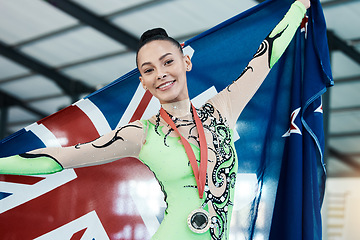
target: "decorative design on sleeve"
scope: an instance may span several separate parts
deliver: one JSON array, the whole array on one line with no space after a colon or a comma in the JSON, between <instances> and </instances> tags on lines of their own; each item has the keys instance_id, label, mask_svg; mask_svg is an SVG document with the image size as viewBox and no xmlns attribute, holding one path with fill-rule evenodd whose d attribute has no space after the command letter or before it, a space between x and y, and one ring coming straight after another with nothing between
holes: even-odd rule
<instances>
[{"instance_id":1,"label":"decorative design on sleeve","mask_svg":"<svg viewBox=\"0 0 360 240\"><path fill-rule=\"evenodd\" d=\"M252 72L254 71L252 67L249 65L243 70L243 71L238 78L229 85L227 87L228 92L231 92L230 87L230 86L243 76L248 70L251 70Z\"/></svg>"},{"instance_id":2,"label":"decorative design on sleeve","mask_svg":"<svg viewBox=\"0 0 360 240\"><path fill-rule=\"evenodd\" d=\"M141 127L136 125L127 125L123 127L122 127L118 130L116 132L113 138L108 142L102 145L98 146L94 144L92 144L93 147L98 148L103 148L107 147L111 145L115 142L119 140L124 141L124 139L120 136L119 135L122 130L126 128L132 127L136 128L141 129ZM79 144L75 146L75 148L80 149L81 144Z\"/></svg>"},{"instance_id":3,"label":"decorative design on sleeve","mask_svg":"<svg viewBox=\"0 0 360 240\"><path fill-rule=\"evenodd\" d=\"M267 36L263 42L267 42L267 43L269 46L268 67L271 69L276 62L277 62L280 57L282 53L282 51L280 54L275 51L274 44L275 40L276 40L281 37L281 36L285 31L288 27L290 25L286 25L284 29L279 32L280 33L275 34L275 36L271 37L270 36L274 33L272 32Z\"/></svg>"},{"instance_id":4,"label":"decorative design on sleeve","mask_svg":"<svg viewBox=\"0 0 360 240\"><path fill-rule=\"evenodd\" d=\"M63 168L62 164L55 158L52 156L48 154L39 154L27 153L23 153L18 155L21 157L27 159L37 158L44 157L52 159L54 161L58 164Z\"/></svg>"},{"instance_id":5,"label":"decorative design on sleeve","mask_svg":"<svg viewBox=\"0 0 360 240\"><path fill-rule=\"evenodd\" d=\"M281 36L288 27L288 25L286 25L284 29L279 32L272 37L270 36L274 33L273 32L268 35L262 42L257 50L258 51L254 54L252 59L247 66L236 80L231 83L227 88L228 92L231 92L230 88L232 84L239 80L246 72L250 70L254 73L254 70L251 64L253 60L264 55L268 52L268 66L270 70L277 61L281 55L274 50L274 44L275 40L281 37Z\"/></svg>"},{"instance_id":6,"label":"decorative design on sleeve","mask_svg":"<svg viewBox=\"0 0 360 240\"><path fill-rule=\"evenodd\" d=\"M189 137L187 138L193 138L197 140L198 142L198 136L192 135L192 131L196 126L194 122L194 120L186 120L175 117L169 113L167 113L173 121L178 129L182 127L187 127L193 125L193 126L189 131ZM160 136L161 134L159 133L160 119L160 113L156 115L156 119L155 132ZM164 141L164 145L168 147L170 147L169 146L166 141L168 136L174 131L170 126L167 133L163 133L165 134ZM192 114L192 109L190 109L190 110Z\"/></svg>"}]
</instances>

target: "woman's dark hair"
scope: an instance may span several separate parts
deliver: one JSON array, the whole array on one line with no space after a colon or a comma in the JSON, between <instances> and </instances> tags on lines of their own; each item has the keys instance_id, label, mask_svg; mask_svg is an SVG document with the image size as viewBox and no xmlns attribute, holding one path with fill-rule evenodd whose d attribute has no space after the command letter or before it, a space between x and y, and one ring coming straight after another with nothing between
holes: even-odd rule
<instances>
[{"instance_id":1,"label":"woman's dark hair","mask_svg":"<svg viewBox=\"0 0 360 240\"><path fill-rule=\"evenodd\" d=\"M141 36L138 44L138 48L136 54L136 62L137 64L139 50L145 45L150 42L157 40L163 40L168 41L174 44L178 48L181 53L183 53L182 47L181 47L180 43L171 37L169 37L166 31L162 28L156 28L145 31Z\"/></svg>"}]
</instances>

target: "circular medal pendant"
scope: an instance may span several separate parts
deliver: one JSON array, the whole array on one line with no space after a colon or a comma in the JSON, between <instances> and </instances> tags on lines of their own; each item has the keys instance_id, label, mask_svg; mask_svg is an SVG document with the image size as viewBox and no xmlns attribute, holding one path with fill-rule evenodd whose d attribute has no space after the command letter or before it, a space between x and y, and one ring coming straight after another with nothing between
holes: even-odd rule
<instances>
[{"instance_id":1,"label":"circular medal pendant","mask_svg":"<svg viewBox=\"0 0 360 240\"><path fill-rule=\"evenodd\" d=\"M191 212L188 217L188 225L191 230L196 233L203 233L207 231L209 229L210 225L210 216L208 212L201 208L199 209L197 209Z\"/></svg>"}]
</instances>

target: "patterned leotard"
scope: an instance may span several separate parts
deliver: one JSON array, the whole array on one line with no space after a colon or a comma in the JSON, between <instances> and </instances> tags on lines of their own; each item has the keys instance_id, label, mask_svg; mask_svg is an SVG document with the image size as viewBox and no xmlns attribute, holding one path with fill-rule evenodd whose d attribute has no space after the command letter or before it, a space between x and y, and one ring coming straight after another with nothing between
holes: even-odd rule
<instances>
[{"instance_id":1,"label":"patterned leotard","mask_svg":"<svg viewBox=\"0 0 360 240\"><path fill-rule=\"evenodd\" d=\"M231 213L233 207L234 191L237 169L237 162L236 153L232 139L232 133L227 122L221 115L219 111L209 102L198 110L198 114L203 124L208 146L209 157L207 173L207 180L203 199L199 198L198 192L194 175L187 156L179 137L167 135L173 131L162 126L162 120L159 115L150 120L142 121L147 132L146 142L143 146L139 155L140 160L146 164L154 173L161 186L161 188L164 193L167 206L164 219L159 229L152 239L180 239L179 236L183 239L227 239ZM209 212L211 221L210 229L204 233L198 234L194 234L187 225L187 219L189 214L200 207ZM190 138L197 139L198 135L190 113L181 119L175 118L175 123L180 131L184 127ZM199 145L195 143L192 146L197 159L200 159ZM155 124L151 121L155 120Z\"/></svg>"}]
</instances>

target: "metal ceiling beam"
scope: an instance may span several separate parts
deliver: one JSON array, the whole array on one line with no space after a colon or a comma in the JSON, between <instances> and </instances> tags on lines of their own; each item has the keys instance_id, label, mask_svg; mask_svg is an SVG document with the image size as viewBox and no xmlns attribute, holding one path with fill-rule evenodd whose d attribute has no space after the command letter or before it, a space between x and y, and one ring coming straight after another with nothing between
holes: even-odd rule
<instances>
[{"instance_id":1,"label":"metal ceiling beam","mask_svg":"<svg viewBox=\"0 0 360 240\"><path fill-rule=\"evenodd\" d=\"M13 45L11 46L15 48L25 45L30 44L34 42L41 41L41 40L49 38L53 36L63 34L67 32L74 31L77 29L82 27L81 23L76 25L68 26L64 28L58 29L35 36L31 38L28 38L24 40L20 41Z\"/></svg>"},{"instance_id":2,"label":"metal ceiling beam","mask_svg":"<svg viewBox=\"0 0 360 240\"><path fill-rule=\"evenodd\" d=\"M341 51L350 58L354 61L360 64L360 54L355 47L351 46L345 41L336 35L332 30L328 30L327 32L327 36L330 50L339 50Z\"/></svg>"},{"instance_id":3,"label":"metal ceiling beam","mask_svg":"<svg viewBox=\"0 0 360 240\"><path fill-rule=\"evenodd\" d=\"M59 72L52 68L51 68L37 60L19 52L11 47L4 44L4 43L0 42L0 53L6 57L28 68L33 71L43 75L52 80L67 94L73 97L83 93L89 93L97 90L79 81L74 80Z\"/></svg>"},{"instance_id":4,"label":"metal ceiling beam","mask_svg":"<svg viewBox=\"0 0 360 240\"><path fill-rule=\"evenodd\" d=\"M80 65L86 63L92 62L116 56L120 56L121 54L125 54L130 52L128 51L118 51L98 56L92 58L88 58L84 60L74 61L73 62L61 65L59 65L55 68L59 71L64 69L67 68ZM32 72L28 72L30 73L20 74L22 75L13 76L6 78L1 79L0 84L0 85L5 83L15 81L19 79L30 77L36 75L36 73Z\"/></svg>"},{"instance_id":5,"label":"metal ceiling beam","mask_svg":"<svg viewBox=\"0 0 360 240\"><path fill-rule=\"evenodd\" d=\"M356 152L354 153L346 154L350 157L360 159L360 152Z\"/></svg>"},{"instance_id":6,"label":"metal ceiling beam","mask_svg":"<svg viewBox=\"0 0 360 240\"><path fill-rule=\"evenodd\" d=\"M354 106L350 107L347 107L333 108L329 111L331 111L331 113L335 113L348 112L360 111L360 106Z\"/></svg>"},{"instance_id":7,"label":"metal ceiling beam","mask_svg":"<svg viewBox=\"0 0 360 240\"><path fill-rule=\"evenodd\" d=\"M6 131L8 120L8 116L9 108L6 106L2 106L4 107L0 107L0 139L3 139L6 135Z\"/></svg>"},{"instance_id":8,"label":"metal ceiling beam","mask_svg":"<svg viewBox=\"0 0 360 240\"><path fill-rule=\"evenodd\" d=\"M360 177L360 172L352 171L348 171L344 172L340 172L332 173L328 173L327 176L329 178L349 178Z\"/></svg>"},{"instance_id":9,"label":"metal ceiling beam","mask_svg":"<svg viewBox=\"0 0 360 240\"><path fill-rule=\"evenodd\" d=\"M350 132L334 133L330 134L330 138L340 138L347 137L345 138L352 137L358 137L360 136L360 132L359 131L357 132Z\"/></svg>"},{"instance_id":10,"label":"metal ceiling beam","mask_svg":"<svg viewBox=\"0 0 360 240\"><path fill-rule=\"evenodd\" d=\"M332 0L334 1L329 1L321 3L321 4L323 8L332 7L340 5L342 5L358 1L359 0Z\"/></svg>"},{"instance_id":11,"label":"metal ceiling beam","mask_svg":"<svg viewBox=\"0 0 360 240\"><path fill-rule=\"evenodd\" d=\"M336 83L336 85L344 83L350 83L359 82L360 80L360 76L355 76L351 77L337 78L334 80Z\"/></svg>"},{"instance_id":12,"label":"metal ceiling beam","mask_svg":"<svg viewBox=\"0 0 360 240\"><path fill-rule=\"evenodd\" d=\"M38 115L40 119L45 117L49 114L47 114L32 107L28 105L23 101L16 98L0 90L0 108L2 107L15 106L19 106L29 111L34 114Z\"/></svg>"},{"instance_id":13,"label":"metal ceiling beam","mask_svg":"<svg viewBox=\"0 0 360 240\"><path fill-rule=\"evenodd\" d=\"M79 5L74 2L72 2L65 0L48 0L45 1L51 4L55 7L63 11L76 18L82 22L94 28L115 40L123 44L132 50L136 51L138 44L138 39L126 31L122 29L103 18L97 16L88 10Z\"/></svg>"},{"instance_id":14,"label":"metal ceiling beam","mask_svg":"<svg viewBox=\"0 0 360 240\"><path fill-rule=\"evenodd\" d=\"M29 44L33 42L41 40L57 35L64 34L64 33L69 31L73 31L84 26L85 25L81 23L76 25L70 26L47 33L28 39L18 42L14 45L11 46L16 47L18 47L24 45ZM168 2L168 0L154 0L150 1L131 6L127 8L114 12L108 15L102 16L102 18L107 18L107 19L120 16L121 15L128 14L134 11L139 11L140 9L152 7L161 4Z\"/></svg>"},{"instance_id":15,"label":"metal ceiling beam","mask_svg":"<svg viewBox=\"0 0 360 240\"><path fill-rule=\"evenodd\" d=\"M329 152L330 156L334 157L344 163L349 166L357 172L360 172L360 164L356 161L350 157L346 155L339 152L333 148L329 148Z\"/></svg>"},{"instance_id":16,"label":"metal ceiling beam","mask_svg":"<svg viewBox=\"0 0 360 240\"><path fill-rule=\"evenodd\" d=\"M138 11L144 9L156 6L160 4L166 3L170 1L167 0L153 0L151 1L143 2L136 5L131 6L127 8L118 10L118 11L113 12L103 17L110 18L117 17L121 15L128 14L132 12Z\"/></svg>"}]
</instances>

